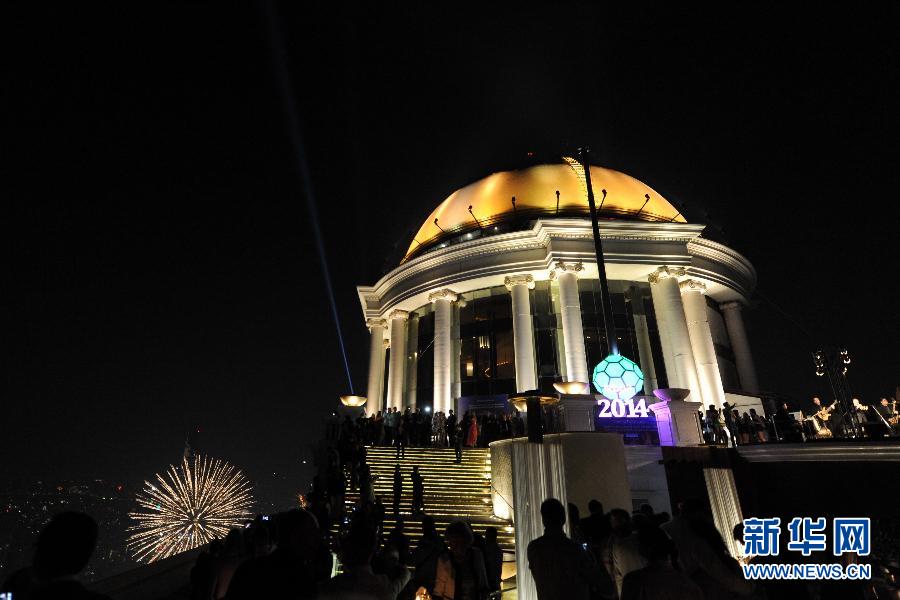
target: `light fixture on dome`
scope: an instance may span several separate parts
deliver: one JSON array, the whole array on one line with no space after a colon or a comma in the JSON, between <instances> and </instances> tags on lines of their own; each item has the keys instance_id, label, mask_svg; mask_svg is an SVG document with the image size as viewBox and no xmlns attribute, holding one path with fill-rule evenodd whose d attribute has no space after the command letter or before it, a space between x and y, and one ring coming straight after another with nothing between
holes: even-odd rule
<instances>
[{"instance_id":1,"label":"light fixture on dome","mask_svg":"<svg viewBox=\"0 0 900 600\"><path fill-rule=\"evenodd\" d=\"M649 194L645 194L645 201L637 213L635 213L635 217L637 217L643 211L644 207L648 204L650 200L650 196Z\"/></svg>"},{"instance_id":2,"label":"light fixture on dome","mask_svg":"<svg viewBox=\"0 0 900 600\"><path fill-rule=\"evenodd\" d=\"M367 398L363 396L355 395L344 395L340 397L341 403L345 406L353 408L364 406L367 402Z\"/></svg>"},{"instance_id":3,"label":"light fixture on dome","mask_svg":"<svg viewBox=\"0 0 900 600\"><path fill-rule=\"evenodd\" d=\"M469 205L468 210L468 211L474 220L480 230L483 230L482 226L480 222L474 214L472 205Z\"/></svg>"}]
</instances>

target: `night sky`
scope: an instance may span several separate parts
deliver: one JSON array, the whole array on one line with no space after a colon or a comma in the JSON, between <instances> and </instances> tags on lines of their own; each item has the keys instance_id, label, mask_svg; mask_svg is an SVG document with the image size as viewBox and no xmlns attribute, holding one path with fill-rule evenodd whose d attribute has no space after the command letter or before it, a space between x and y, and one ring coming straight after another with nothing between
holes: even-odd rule
<instances>
[{"instance_id":1,"label":"night sky","mask_svg":"<svg viewBox=\"0 0 900 600\"><path fill-rule=\"evenodd\" d=\"M749 258L759 273L759 295L747 320L762 387L804 401L817 392L830 398L826 380L815 377L810 352L826 344L847 346L853 359L849 383L866 403L900 385L897 302L898 79L900 75L897 6L886 2L879 12L785 12L783 7L744 6L745 13L720 13L672 5L650 9L559 4L446 13L300 6L275 7L322 232L356 392L365 393L368 340L354 286L372 283L397 262L422 221L451 191L535 152L559 155L589 143L598 163L632 174L686 209L688 220L715 222L718 237ZM272 29L258 4L241 2L239 7L195 4L138 9L120 7L9 15L3 20L14 33L4 60L2 358L5 369L0 422L0 480L98 477L134 485L179 458L188 429L200 423L200 448L244 468L265 498L283 499L304 487L312 473L309 445L322 435L321 419L349 392L272 50Z\"/></svg>"}]
</instances>

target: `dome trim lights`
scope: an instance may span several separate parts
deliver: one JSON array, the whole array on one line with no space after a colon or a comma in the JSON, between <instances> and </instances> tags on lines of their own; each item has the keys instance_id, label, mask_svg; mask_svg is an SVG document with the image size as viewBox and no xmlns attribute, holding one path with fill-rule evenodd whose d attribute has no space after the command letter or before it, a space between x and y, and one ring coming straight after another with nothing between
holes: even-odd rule
<instances>
[{"instance_id":1,"label":"dome trim lights","mask_svg":"<svg viewBox=\"0 0 900 600\"><path fill-rule=\"evenodd\" d=\"M459 189L446 198L426 219L412 240L403 261L436 247L442 247L460 237L462 242L477 237L503 232L516 223L526 223L537 218L589 216L584 173L574 167L571 158L557 164L543 164L520 170L498 172ZM591 166L590 173L595 197L604 199L598 207L599 218L685 223L685 219L675 207L648 185L624 173L598 166Z\"/></svg>"}]
</instances>

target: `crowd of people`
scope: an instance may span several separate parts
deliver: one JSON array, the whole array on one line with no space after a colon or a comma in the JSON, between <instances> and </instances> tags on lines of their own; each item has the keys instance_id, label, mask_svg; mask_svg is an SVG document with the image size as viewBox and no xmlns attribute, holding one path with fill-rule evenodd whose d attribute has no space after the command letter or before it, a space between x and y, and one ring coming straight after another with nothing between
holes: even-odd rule
<instances>
[{"instance_id":1,"label":"crowd of people","mask_svg":"<svg viewBox=\"0 0 900 600\"><path fill-rule=\"evenodd\" d=\"M665 513L655 514L648 504L633 513L616 508L605 513L600 502L591 501L587 518L579 519L577 508L570 504L566 510L557 499L544 500L540 508L545 534L528 544L527 553L529 568L533 576L539 600L814 600L862 600L866 598L896 597L895 586L888 581L820 580L749 580L743 576L742 564L778 561L778 557L744 557L741 562L730 555L725 540L714 524L708 505L699 499L688 499L680 503L674 518ZM732 532L734 542L743 547L743 526L737 523ZM568 520L571 536L566 535L564 527Z\"/></svg>"},{"instance_id":2,"label":"crowd of people","mask_svg":"<svg viewBox=\"0 0 900 600\"><path fill-rule=\"evenodd\" d=\"M362 415L354 419L346 414L342 422L335 414L330 421L328 438L333 439L355 439L366 446L392 446L398 448L398 454L404 447L484 447L496 440L524 435L525 429L524 422L518 413L502 414L486 411L480 414L473 411L466 411L460 419L451 408L446 415L441 410L432 414L428 409L406 407L402 412L394 407L368 416Z\"/></svg>"},{"instance_id":3,"label":"crowd of people","mask_svg":"<svg viewBox=\"0 0 900 600\"><path fill-rule=\"evenodd\" d=\"M862 438L879 439L900 435L900 421L895 402L882 398L878 404L866 405L857 398L853 398L847 411L841 410L837 400L826 407L818 397L814 397L811 404L801 411L792 410L788 403L782 402L772 415L760 414L753 408L743 411L725 402L722 409L710 404L706 411L697 411L705 443L732 446L781 442L794 442L838 438Z\"/></svg>"},{"instance_id":4,"label":"crowd of people","mask_svg":"<svg viewBox=\"0 0 900 600\"><path fill-rule=\"evenodd\" d=\"M489 526L481 536L463 521L455 521L439 532L432 517L422 516L422 536L413 547L400 519L390 532L383 532L377 514L363 502L348 519L348 525L340 536L332 539L310 510L296 509L268 517L259 516L245 527L232 529L223 540L214 540L199 553L183 593L172 596L203 600L234 600L272 598L340 600L409 600L427 597L437 600L490 600L500 596L503 554L497 540L497 530ZM776 580L754 582L743 577L740 563L732 558L703 501L682 501L674 519L645 505L633 513L619 508L605 512L600 502L591 500L587 517L581 518L577 507L549 497L539 508L545 532L523 548L539 600L799 600L864 599L874 588L871 582ZM0 589L16 600L109 600L106 596L88 591L76 578L91 556L97 536L97 524L85 514L68 512L55 516L39 535L32 565L13 574ZM743 529L738 523L732 535L742 545ZM750 557L745 562L770 560Z\"/></svg>"},{"instance_id":5,"label":"crowd of people","mask_svg":"<svg viewBox=\"0 0 900 600\"><path fill-rule=\"evenodd\" d=\"M760 414L753 408L742 412L725 402L722 410L711 404L706 411L697 411L705 443L733 446L766 443L774 439L778 439L778 433L774 420Z\"/></svg>"}]
</instances>

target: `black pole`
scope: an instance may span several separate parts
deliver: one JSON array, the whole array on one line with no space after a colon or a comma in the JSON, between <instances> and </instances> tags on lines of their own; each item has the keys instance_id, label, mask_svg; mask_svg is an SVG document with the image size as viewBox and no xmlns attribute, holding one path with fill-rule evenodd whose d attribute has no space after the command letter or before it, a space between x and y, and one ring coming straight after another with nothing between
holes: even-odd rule
<instances>
[{"instance_id":1,"label":"black pole","mask_svg":"<svg viewBox=\"0 0 900 600\"><path fill-rule=\"evenodd\" d=\"M589 162L587 157L589 150L583 146L579 151L579 157L584 169L590 212L600 285L604 325L609 352L615 355L619 354L612 309L611 299L609 291L602 246L591 180Z\"/></svg>"}]
</instances>

